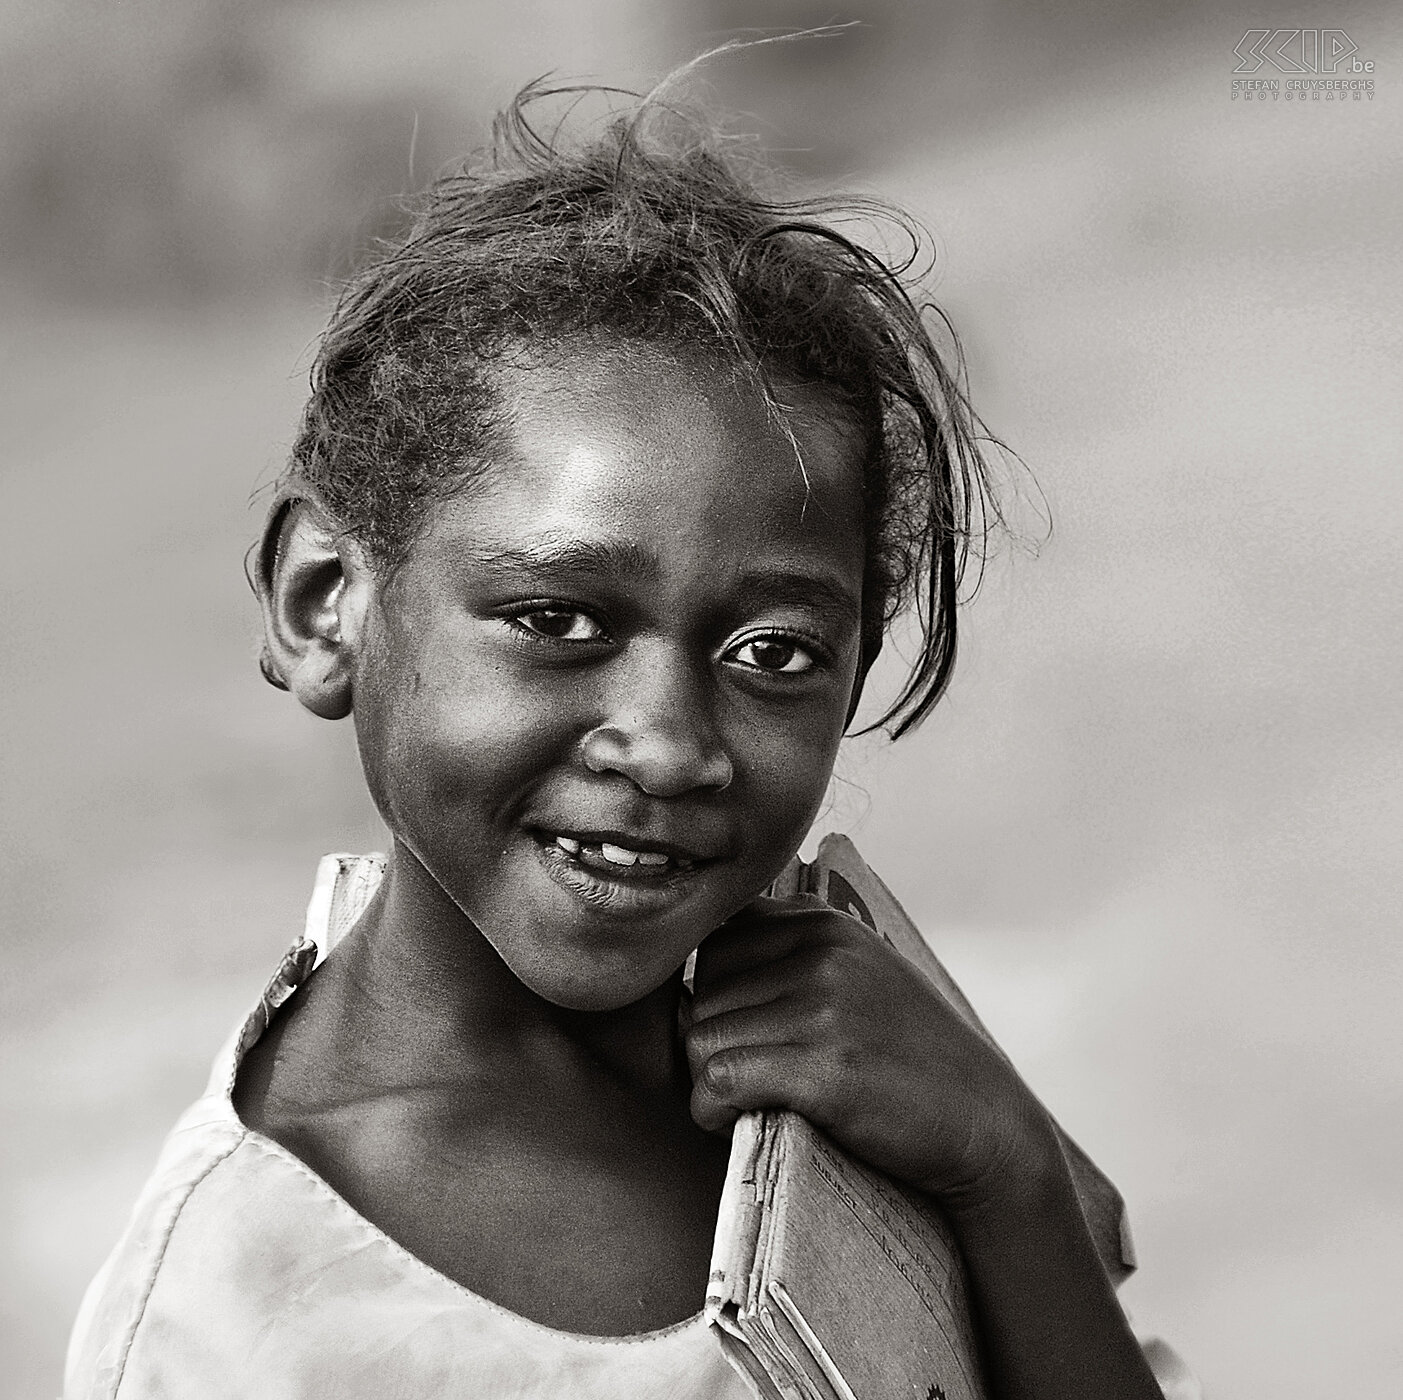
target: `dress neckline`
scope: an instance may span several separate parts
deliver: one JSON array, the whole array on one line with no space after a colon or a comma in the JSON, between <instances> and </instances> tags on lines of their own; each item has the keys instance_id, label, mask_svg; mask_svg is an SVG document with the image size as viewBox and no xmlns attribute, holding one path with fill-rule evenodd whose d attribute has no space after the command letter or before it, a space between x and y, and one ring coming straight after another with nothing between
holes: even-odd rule
<instances>
[{"instance_id":1,"label":"dress neckline","mask_svg":"<svg viewBox=\"0 0 1403 1400\"><path fill-rule=\"evenodd\" d=\"M261 1039L279 1008L311 977L355 924L380 884L388 860L379 852L362 855L335 853L321 859L302 934L287 952L260 997L216 1063L207 1094L245 1138L267 1152L293 1163L315 1189L416 1271L423 1271L462 1298L514 1324L561 1341L593 1346L636 1345L661 1342L706 1326L704 1310L665 1327L634 1334L618 1335L580 1333L538 1322L478 1293L434 1267L362 1214L312 1167L278 1141L245 1124L234 1107L233 1092L240 1067L249 1050Z\"/></svg>"}]
</instances>

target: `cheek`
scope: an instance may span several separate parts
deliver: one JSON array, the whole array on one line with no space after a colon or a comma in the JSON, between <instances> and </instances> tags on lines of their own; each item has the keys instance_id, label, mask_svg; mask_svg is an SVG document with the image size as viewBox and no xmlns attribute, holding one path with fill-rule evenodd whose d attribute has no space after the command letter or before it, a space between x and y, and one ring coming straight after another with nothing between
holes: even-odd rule
<instances>
[{"instance_id":1,"label":"cheek","mask_svg":"<svg viewBox=\"0 0 1403 1400\"><path fill-rule=\"evenodd\" d=\"M464 637L459 629L419 619L415 627L384 624L365 649L354 699L354 721L366 779L377 806L391 827L436 825L449 807L494 806L526 770L568 746L572 716L568 698L521 685L512 668L476 638Z\"/></svg>"},{"instance_id":2,"label":"cheek","mask_svg":"<svg viewBox=\"0 0 1403 1400\"><path fill-rule=\"evenodd\" d=\"M417 687L383 699L372 710L372 722L359 732L373 741L385 784L393 784L397 799L433 816L472 807L497 811L534 776L568 758L581 726L571 696L512 686L498 668L465 666L460 673L423 675Z\"/></svg>"},{"instance_id":3,"label":"cheek","mask_svg":"<svg viewBox=\"0 0 1403 1400\"><path fill-rule=\"evenodd\" d=\"M767 844L786 846L790 854L813 822L827 792L841 736L843 714L825 712L811 715L808 723L748 731L743 765L751 792L755 795L753 820L761 824Z\"/></svg>"}]
</instances>

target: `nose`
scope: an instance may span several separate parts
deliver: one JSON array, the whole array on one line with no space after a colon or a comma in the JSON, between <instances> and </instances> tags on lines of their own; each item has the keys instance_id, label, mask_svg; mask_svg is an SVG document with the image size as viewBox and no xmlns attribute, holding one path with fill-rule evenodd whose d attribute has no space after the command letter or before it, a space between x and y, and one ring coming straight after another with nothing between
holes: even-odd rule
<instances>
[{"instance_id":1,"label":"nose","mask_svg":"<svg viewBox=\"0 0 1403 1400\"><path fill-rule=\"evenodd\" d=\"M637 656L634 665L615 677L603 722L586 734L582 744L583 761L593 773L620 773L648 795L667 799L698 790L722 791L733 781L734 767L715 713L715 697L695 666L683 657L653 651Z\"/></svg>"}]
</instances>

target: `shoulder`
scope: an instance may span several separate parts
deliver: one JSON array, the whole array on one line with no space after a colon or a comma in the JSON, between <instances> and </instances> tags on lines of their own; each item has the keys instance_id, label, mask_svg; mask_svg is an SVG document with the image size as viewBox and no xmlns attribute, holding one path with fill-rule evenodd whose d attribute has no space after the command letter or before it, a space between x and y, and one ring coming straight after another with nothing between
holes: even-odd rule
<instances>
[{"instance_id":1,"label":"shoulder","mask_svg":"<svg viewBox=\"0 0 1403 1400\"><path fill-rule=\"evenodd\" d=\"M177 1230L189 1218L191 1202L220 1167L234 1159L248 1136L222 1095L210 1092L183 1114L165 1142L155 1168L133 1207L126 1229L86 1293L69 1344L66 1395L89 1397L115 1395Z\"/></svg>"}]
</instances>

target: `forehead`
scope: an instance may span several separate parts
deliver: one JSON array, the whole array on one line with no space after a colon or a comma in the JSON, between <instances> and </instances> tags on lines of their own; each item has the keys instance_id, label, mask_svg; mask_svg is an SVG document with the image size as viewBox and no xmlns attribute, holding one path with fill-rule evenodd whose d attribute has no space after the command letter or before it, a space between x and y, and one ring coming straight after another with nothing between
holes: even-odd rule
<instances>
[{"instance_id":1,"label":"forehead","mask_svg":"<svg viewBox=\"0 0 1403 1400\"><path fill-rule=\"evenodd\" d=\"M458 543L489 551L512 548L523 536L606 541L658 559L706 550L717 569L758 558L819 557L829 571L860 576L863 556L861 468L857 431L839 404L813 387L779 384L770 402L750 372L689 347L581 342L530 362L519 359L500 373L502 423L487 471L441 512L432 534L450 533Z\"/></svg>"}]
</instances>

